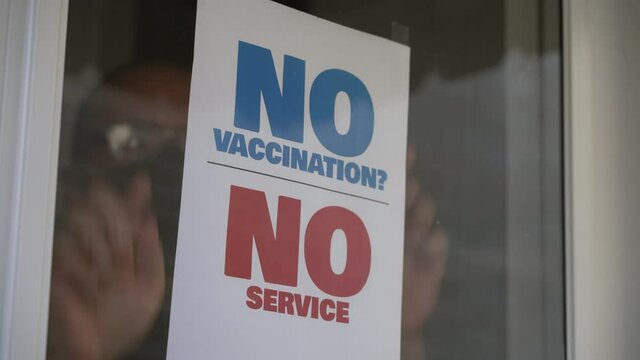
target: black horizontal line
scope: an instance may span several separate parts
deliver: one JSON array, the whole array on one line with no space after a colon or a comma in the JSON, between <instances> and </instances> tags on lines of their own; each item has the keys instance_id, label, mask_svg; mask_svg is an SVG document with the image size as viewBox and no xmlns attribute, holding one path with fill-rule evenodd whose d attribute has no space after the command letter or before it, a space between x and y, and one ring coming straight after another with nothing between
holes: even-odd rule
<instances>
[{"instance_id":1,"label":"black horizontal line","mask_svg":"<svg viewBox=\"0 0 640 360\"><path fill-rule=\"evenodd\" d=\"M366 197L352 194L332 189L311 184L295 180L273 175L256 171L238 167L211 161L206 161L210 164L229 168L237 170L256 174L277 179L294 183L311 187L327 191L344 195L365 200L385 205L389 205L390 203Z\"/></svg>"}]
</instances>

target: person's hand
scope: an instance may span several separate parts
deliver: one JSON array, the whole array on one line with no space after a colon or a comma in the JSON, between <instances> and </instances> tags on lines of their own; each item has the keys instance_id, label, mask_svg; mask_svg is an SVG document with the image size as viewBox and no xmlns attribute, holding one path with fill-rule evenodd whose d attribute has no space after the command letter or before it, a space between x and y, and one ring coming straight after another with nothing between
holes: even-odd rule
<instances>
[{"instance_id":1,"label":"person's hand","mask_svg":"<svg viewBox=\"0 0 640 360\"><path fill-rule=\"evenodd\" d=\"M424 326L434 309L437 302L441 281L444 274L447 254L447 236L436 220L436 207L432 197L423 190L419 181L412 173L416 160L416 153L413 147L409 147L407 154L406 214L405 221L405 239L402 310L402 323L403 359L425 359L422 333Z\"/></svg>"},{"instance_id":2,"label":"person's hand","mask_svg":"<svg viewBox=\"0 0 640 360\"><path fill-rule=\"evenodd\" d=\"M151 199L150 178L144 173L139 173L130 181L126 196L120 195L104 181L92 180L85 195L71 199L66 218L58 228L54 241L49 326L48 359L114 359L129 351L143 340L153 324L161 306L165 289L164 264L155 215L151 213Z\"/></svg>"}]
</instances>

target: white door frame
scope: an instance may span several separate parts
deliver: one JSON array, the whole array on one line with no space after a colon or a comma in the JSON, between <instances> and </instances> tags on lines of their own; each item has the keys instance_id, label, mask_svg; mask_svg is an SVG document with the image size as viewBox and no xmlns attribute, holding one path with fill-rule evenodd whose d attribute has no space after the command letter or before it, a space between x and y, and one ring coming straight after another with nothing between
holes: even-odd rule
<instances>
[{"instance_id":1,"label":"white door frame","mask_svg":"<svg viewBox=\"0 0 640 360\"><path fill-rule=\"evenodd\" d=\"M52 242L56 187L62 88L68 4L68 0L0 0L0 77L0 214L0 360L19 359L44 359L46 352L46 339Z\"/></svg>"},{"instance_id":2,"label":"white door frame","mask_svg":"<svg viewBox=\"0 0 640 360\"><path fill-rule=\"evenodd\" d=\"M640 357L640 313L637 308L640 302L640 132L640 44L637 39L640 29L640 2L631 0L565 0L565 61L566 171L567 276L567 295L569 350L572 358L583 360L602 359L631 360Z\"/></svg>"}]
</instances>

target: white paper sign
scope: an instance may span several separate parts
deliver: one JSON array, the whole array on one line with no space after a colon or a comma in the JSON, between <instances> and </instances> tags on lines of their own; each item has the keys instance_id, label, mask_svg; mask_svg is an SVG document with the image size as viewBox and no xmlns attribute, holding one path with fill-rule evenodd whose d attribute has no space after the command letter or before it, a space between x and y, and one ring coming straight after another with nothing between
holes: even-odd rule
<instances>
[{"instance_id":1,"label":"white paper sign","mask_svg":"<svg viewBox=\"0 0 640 360\"><path fill-rule=\"evenodd\" d=\"M168 352L169 359L398 359L400 354L400 330L407 116L409 81L409 48L390 41L358 32L264 0L199 0L177 255L173 291Z\"/></svg>"}]
</instances>

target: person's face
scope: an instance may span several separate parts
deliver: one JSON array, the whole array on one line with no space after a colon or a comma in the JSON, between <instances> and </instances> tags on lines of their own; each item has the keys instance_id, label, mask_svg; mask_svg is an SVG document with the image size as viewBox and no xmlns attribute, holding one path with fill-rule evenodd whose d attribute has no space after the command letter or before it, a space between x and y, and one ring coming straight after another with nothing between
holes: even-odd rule
<instances>
[{"instance_id":1,"label":"person's face","mask_svg":"<svg viewBox=\"0 0 640 360\"><path fill-rule=\"evenodd\" d=\"M146 172L151 180L152 197L150 205L158 219L159 232L167 253L171 252L176 240L180 200L190 83L190 75L186 72L164 66L150 66L127 70L112 78L88 99L80 125L75 140L79 142L76 148L77 165L82 166L90 177L99 177L125 193L131 178L141 172ZM166 267L169 272L173 268L170 262Z\"/></svg>"},{"instance_id":2,"label":"person's face","mask_svg":"<svg viewBox=\"0 0 640 360\"><path fill-rule=\"evenodd\" d=\"M88 170L99 172L115 170L146 163L170 148L180 151L184 151L185 132L187 120L189 89L189 74L169 67L158 66L137 68L125 71L111 79L94 94L88 102L82 120L87 122L85 133L92 133L86 138L99 140L80 148L86 153L76 154L85 159Z\"/></svg>"}]
</instances>

